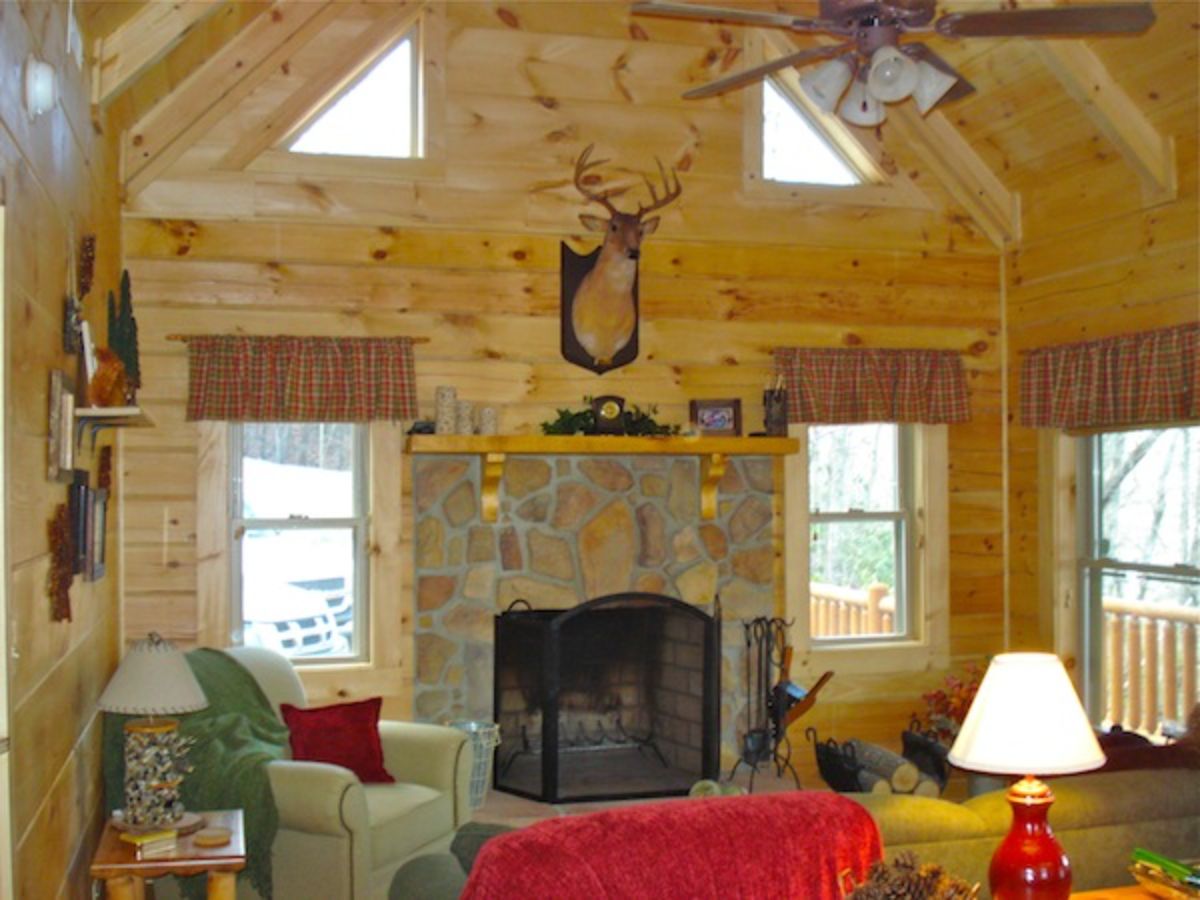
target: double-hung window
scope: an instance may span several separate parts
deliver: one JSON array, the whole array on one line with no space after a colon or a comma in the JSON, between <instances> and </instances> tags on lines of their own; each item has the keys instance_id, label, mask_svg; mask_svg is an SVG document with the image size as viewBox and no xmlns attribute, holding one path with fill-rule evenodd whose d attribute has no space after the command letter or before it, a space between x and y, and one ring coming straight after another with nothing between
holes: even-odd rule
<instances>
[{"instance_id":1,"label":"double-hung window","mask_svg":"<svg viewBox=\"0 0 1200 900\"><path fill-rule=\"evenodd\" d=\"M231 540L233 565L234 623L239 623L242 644L270 647L296 659L320 660L364 657L367 649L366 552L368 536L365 426L348 423L248 423L231 426Z\"/></svg>"},{"instance_id":2,"label":"double-hung window","mask_svg":"<svg viewBox=\"0 0 1200 900\"><path fill-rule=\"evenodd\" d=\"M1200 426L1151 429L1097 434L1081 441L1080 537L1085 680L1092 718L1150 732L1182 722L1197 697L1197 643L1200 630Z\"/></svg>"},{"instance_id":3,"label":"double-hung window","mask_svg":"<svg viewBox=\"0 0 1200 900\"><path fill-rule=\"evenodd\" d=\"M810 426L807 430L809 599L810 636L814 644L825 643L870 642L910 635L909 583L911 528L911 428L894 424L873 424Z\"/></svg>"}]
</instances>

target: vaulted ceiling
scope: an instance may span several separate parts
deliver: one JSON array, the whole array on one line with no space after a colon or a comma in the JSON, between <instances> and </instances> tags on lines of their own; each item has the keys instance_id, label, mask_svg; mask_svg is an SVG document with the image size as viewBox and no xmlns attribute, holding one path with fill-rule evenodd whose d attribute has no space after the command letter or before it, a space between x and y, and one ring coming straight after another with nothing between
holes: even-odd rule
<instances>
[{"instance_id":1,"label":"vaulted ceiling","mask_svg":"<svg viewBox=\"0 0 1200 900\"><path fill-rule=\"evenodd\" d=\"M930 46L973 82L977 91L922 118L909 102L889 108L889 120L866 139L885 168L921 186L934 205L968 221L993 245L1013 244L1028 234L1047 235L1086 206L1098 208L1134 194L1145 207L1174 198L1180 159L1194 166L1198 126L1200 4L1186 0L1155 1L1156 22L1144 35L1074 39L927 39ZM370 53L380 34L412 20L423 3L243 3L182 0L174 3L84 3L76 7L96 60L95 100L125 133L125 177L130 211L155 215L177 203L183 212L212 212L181 186L198 178L220 195L221 186L246 186L245 169L271 145L284 119L327 94L354 54ZM821 39L719 25L633 16L622 2L481 2L444 5L444 75L454 91L475 97L507 91L529 101L528 114L493 102L444 110L448 133L465 132L471 116L508 116L515 131L544 129L545 113L618 117L621 104L659 106L696 140L659 135L686 167L706 153L725 166L736 155L712 148L708 125L741 108L746 91L702 101L681 101L681 92L748 63L748 40L776 53ZM525 172L513 185L533 193L558 177L586 137L573 127L542 130L545 155L491 160ZM816 1L752 5L814 16ZM1012 5L949 2L946 11ZM406 176L375 173L375 180L405 182ZM598 124L625 139L619 121ZM481 146L477 152L501 155L510 148ZM820 194L822 208L845 204Z\"/></svg>"}]
</instances>

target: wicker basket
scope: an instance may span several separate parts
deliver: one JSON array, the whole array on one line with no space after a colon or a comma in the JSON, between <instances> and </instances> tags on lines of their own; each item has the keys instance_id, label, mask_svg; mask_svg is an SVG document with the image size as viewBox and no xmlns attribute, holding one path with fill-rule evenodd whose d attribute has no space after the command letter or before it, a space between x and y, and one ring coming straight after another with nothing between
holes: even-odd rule
<instances>
[{"instance_id":1,"label":"wicker basket","mask_svg":"<svg viewBox=\"0 0 1200 900\"><path fill-rule=\"evenodd\" d=\"M449 724L453 727L467 733L471 741L473 753L473 764L470 781L469 801L472 809L477 809L482 805L489 786L495 748L500 744L499 726L492 722L477 720L457 720Z\"/></svg>"}]
</instances>

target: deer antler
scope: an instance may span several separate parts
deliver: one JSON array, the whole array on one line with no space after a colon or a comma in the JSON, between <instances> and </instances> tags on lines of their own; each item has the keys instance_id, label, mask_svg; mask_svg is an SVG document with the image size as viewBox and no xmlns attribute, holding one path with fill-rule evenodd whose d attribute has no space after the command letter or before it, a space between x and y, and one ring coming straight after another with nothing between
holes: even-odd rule
<instances>
[{"instance_id":1,"label":"deer antler","mask_svg":"<svg viewBox=\"0 0 1200 900\"><path fill-rule=\"evenodd\" d=\"M607 158L588 162L591 153L594 148L594 144L590 144L580 155L575 165L574 184L586 200L602 204L611 215L616 215L620 212L614 207L609 198L623 194L627 191L628 187L616 188L611 188L605 191L595 192L586 187L583 182L584 175L589 171L608 162Z\"/></svg>"},{"instance_id":2,"label":"deer antler","mask_svg":"<svg viewBox=\"0 0 1200 900\"><path fill-rule=\"evenodd\" d=\"M672 167L669 177L660 159L656 157L656 161L665 192L663 197L659 199L654 185L648 176L643 176L651 197L651 204L647 206L639 205L636 215L640 219L647 213L663 208L679 197L683 191L676 170Z\"/></svg>"}]
</instances>

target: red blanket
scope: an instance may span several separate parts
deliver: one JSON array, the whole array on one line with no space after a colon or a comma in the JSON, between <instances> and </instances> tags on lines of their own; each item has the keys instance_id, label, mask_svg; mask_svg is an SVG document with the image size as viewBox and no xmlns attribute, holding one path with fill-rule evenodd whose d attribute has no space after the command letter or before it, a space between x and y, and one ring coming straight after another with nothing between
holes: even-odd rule
<instances>
[{"instance_id":1,"label":"red blanket","mask_svg":"<svg viewBox=\"0 0 1200 900\"><path fill-rule=\"evenodd\" d=\"M877 827L863 807L834 793L796 791L764 795L660 802L550 820L489 840L476 860L461 900L616 900L620 898L653 898L657 900L727 900L731 898L841 900L846 871L854 883L862 881L871 863L881 858L881 842Z\"/></svg>"}]
</instances>

